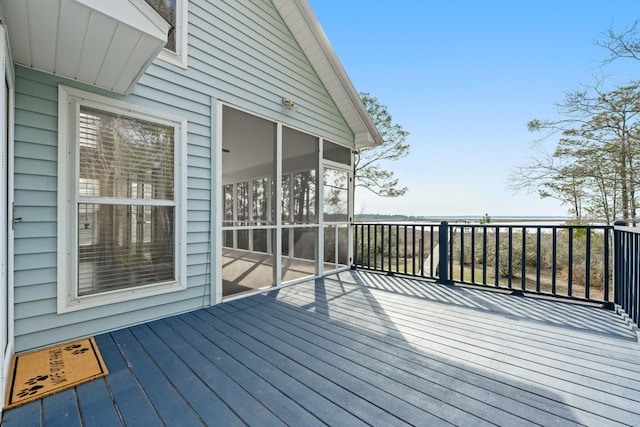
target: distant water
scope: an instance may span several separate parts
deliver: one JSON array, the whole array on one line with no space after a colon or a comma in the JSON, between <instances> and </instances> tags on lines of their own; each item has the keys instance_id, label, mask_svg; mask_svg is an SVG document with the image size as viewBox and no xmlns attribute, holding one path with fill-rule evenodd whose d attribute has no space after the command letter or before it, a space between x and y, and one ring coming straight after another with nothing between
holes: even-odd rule
<instances>
[{"instance_id":1,"label":"distant water","mask_svg":"<svg viewBox=\"0 0 640 427\"><path fill-rule=\"evenodd\" d=\"M358 218L356 215L356 222L376 222L399 223L427 223L432 224L446 221L451 224L477 224L484 220L484 216L430 216L410 217L396 216L398 217L388 216L382 216L378 218ZM525 225L529 226L542 225L565 225L570 219L569 217L551 216L490 216L490 224L497 225L505 224L506 225ZM606 225L606 221L597 220L587 221L591 225Z\"/></svg>"}]
</instances>

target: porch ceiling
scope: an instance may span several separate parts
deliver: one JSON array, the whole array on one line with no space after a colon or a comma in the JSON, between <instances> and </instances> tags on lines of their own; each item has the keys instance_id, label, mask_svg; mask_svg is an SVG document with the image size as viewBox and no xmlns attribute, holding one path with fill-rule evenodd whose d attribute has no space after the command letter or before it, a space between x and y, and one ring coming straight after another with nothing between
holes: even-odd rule
<instances>
[{"instance_id":1,"label":"porch ceiling","mask_svg":"<svg viewBox=\"0 0 640 427\"><path fill-rule=\"evenodd\" d=\"M129 92L142 74L166 43L170 25L143 0L52 0L44 2L40 0L0 0L4 22L7 27L13 58L16 63L42 71L122 94Z\"/></svg>"}]
</instances>

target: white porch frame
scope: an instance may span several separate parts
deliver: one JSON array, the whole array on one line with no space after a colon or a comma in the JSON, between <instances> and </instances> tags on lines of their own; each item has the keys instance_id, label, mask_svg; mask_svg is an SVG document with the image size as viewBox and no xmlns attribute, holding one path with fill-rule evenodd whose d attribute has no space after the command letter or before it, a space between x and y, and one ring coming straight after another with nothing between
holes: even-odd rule
<instances>
[{"instance_id":1,"label":"white porch frame","mask_svg":"<svg viewBox=\"0 0 640 427\"><path fill-rule=\"evenodd\" d=\"M274 123L276 127L275 162L275 172L274 190L276 194L276 200L280 200L282 192L282 159L283 155L282 144L284 126L317 138L318 150L317 175L318 179L316 193L317 201L317 222L313 224L303 224L283 225L281 203L275 203L275 220L273 226L259 228L275 229L276 243L273 259L274 289L283 286L281 277L282 261L282 234L279 230L303 228L313 228L317 230L315 273L314 277L321 277L325 274L324 257L324 230L325 226L347 227L348 231L347 252L351 253L353 244L350 230L353 216L353 166L339 163L323 159L323 145L325 138L297 128L273 118L263 116L220 100L215 100L216 135L213 147L215 160L211 163L215 165L215 171L211 174L214 178L212 196L214 201L216 221L211 223L211 227L215 227L213 232L216 258L212 263L214 267L212 281L212 304L229 301L265 290L260 290L245 292L239 295L223 296L223 283L222 256L224 244L223 230L244 230L248 227L222 227L224 196L221 153L223 148L222 132L223 120L223 107L228 107ZM346 221L330 222L325 223L324 219L323 204L324 195L323 184L323 172L326 167L348 173L348 215ZM308 277L288 281L283 284L287 286L310 279ZM330 270L333 272L348 269L349 265ZM236 187L235 183L233 192L235 201ZM291 241L288 246L293 250ZM353 155L351 155L351 164L353 164ZM250 188L252 181L248 180ZM338 252L336 248L336 261ZM336 237L338 232L336 227Z\"/></svg>"},{"instance_id":2,"label":"white porch frame","mask_svg":"<svg viewBox=\"0 0 640 427\"><path fill-rule=\"evenodd\" d=\"M4 77L3 87L0 91L0 130L2 137L0 184L2 195L2 203L7 205L2 207L0 239L2 246L0 250L0 257L1 267L0 274L2 286L6 288L1 292L0 305L2 312L0 323L0 339L3 349L3 357L0 369L1 388L0 395L4 403L5 393L9 368L14 349L14 290L13 257L14 253L13 232L15 213L13 209L13 191L14 187L13 172L14 131L15 79L7 35L6 27L0 25L0 61L1 72Z\"/></svg>"}]
</instances>

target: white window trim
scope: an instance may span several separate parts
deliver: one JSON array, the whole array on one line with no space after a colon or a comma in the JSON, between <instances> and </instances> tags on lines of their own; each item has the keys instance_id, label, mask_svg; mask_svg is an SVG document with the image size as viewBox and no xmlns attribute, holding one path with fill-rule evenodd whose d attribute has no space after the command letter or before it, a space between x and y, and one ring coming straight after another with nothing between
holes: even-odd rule
<instances>
[{"instance_id":1,"label":"white window trim","mask_svg":"<svg viewBox=\"0 0 640 427\"><path fill-rule=\"evenodd\" d=\"M184 69L188 69L188 0L176 0L176 26L175 30L176 44L176 52L163 48L156 58L177 66Z\"/></svg>"},{"instance_id":2,"label":"white window trim","mask_svg":"<svg viewBox=\"0 0 640 427\"><path fill-rule=\"evenodd\" d=\"M186 186L187 156L186 150L187 132L187 119L77 89L60 85L58 91L58 214L57 218L58 262L57 312L62 313L69 312L183 290L187 288L186 219ZM174 281L106 292L87 296L78 296L77 275L77 212L73 207L77 198L75 181L79 174L79 167L71 157L78 132L78 114L80 105L160 123L175 127L175 165L174 169L175 219L175 265L176 280Z\"/></svg>"}]
</instances>

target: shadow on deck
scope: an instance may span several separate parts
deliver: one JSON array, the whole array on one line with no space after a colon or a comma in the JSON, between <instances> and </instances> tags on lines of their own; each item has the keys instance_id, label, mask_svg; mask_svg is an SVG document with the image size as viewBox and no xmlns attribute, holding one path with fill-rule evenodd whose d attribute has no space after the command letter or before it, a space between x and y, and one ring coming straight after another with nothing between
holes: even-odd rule
<instances>
[{"instance_id":1,"label":"shadow on deck","mask_svg":"<svg viewBox=\"0 0 640 427\"><path fill-rule=\"evenodd\" d=\"M95 337L110 372L108 376L6 412L2 426L41 425L286 425L519 425L597 425L636 424L640 422L640 348L635 335L616 314L599 308L443 285L364 272L349 271L208 308Z\"/></svg>"}]
</instances>

